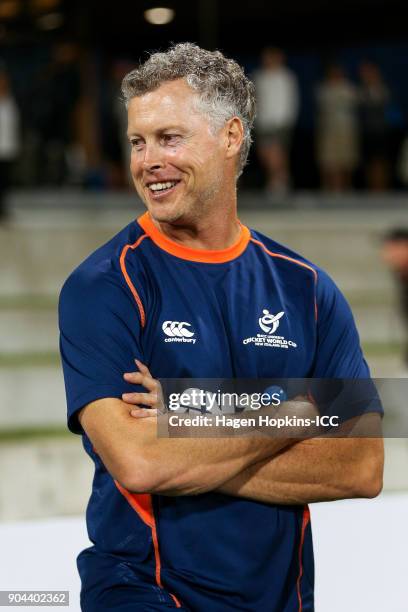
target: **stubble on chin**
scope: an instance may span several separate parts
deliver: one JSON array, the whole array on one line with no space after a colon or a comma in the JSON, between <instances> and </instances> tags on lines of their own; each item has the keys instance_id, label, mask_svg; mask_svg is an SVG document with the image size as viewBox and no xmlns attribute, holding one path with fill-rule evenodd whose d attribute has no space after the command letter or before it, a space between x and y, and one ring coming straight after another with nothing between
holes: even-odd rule
<instances>
[{"instance_id":1,"label":"stubble on chin","mask_svg":"<svg viewBox=\"0 0 408 612\"><path fill-rule=\"evenodd\" d=\"M185 193L183 198L175 203L175 207L171 206L167 208L165 204L156 207L154 203L150 203L148 198L144 197L142 198L152 218L159 223L178 224L186 224L197 223L209 212L214 208L214 202L218 200L222 192L223 180L222 174L220 172L211 184L196 194L193 199L192 194Z\"/></svg>"},{"instance_id":2,"label":"stubble on chin","mask_svg":"<svg viewBox=\"0 0 408 612\"><path fill-rule=\"evenodd\" d=\"M184 207L179 205L174 208L170 207L166 209L166 206L157 206L151 205L147 202L145 202L147 208L152 218L156 221L160 223L167 223L172 224L176 223L185 216L185 211Z\"/></svg>"}]
</instances>

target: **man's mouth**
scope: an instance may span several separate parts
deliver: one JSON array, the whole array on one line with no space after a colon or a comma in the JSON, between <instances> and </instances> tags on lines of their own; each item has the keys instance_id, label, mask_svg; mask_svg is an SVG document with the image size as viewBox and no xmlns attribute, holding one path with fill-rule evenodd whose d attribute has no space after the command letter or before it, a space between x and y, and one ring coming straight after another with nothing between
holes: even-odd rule
<instances>
[{"instance_id":1,"label":"man's mouth","mask_svg":"<svg viewBox=\"0 0 408 612\"><path fill-rule=\"evenodd\" d=\"M152 183L147 186L150 192L154 197L158 197L170 193L180 181L174 180L175 181L158 182Z\"/></svg>"}]
</instances>

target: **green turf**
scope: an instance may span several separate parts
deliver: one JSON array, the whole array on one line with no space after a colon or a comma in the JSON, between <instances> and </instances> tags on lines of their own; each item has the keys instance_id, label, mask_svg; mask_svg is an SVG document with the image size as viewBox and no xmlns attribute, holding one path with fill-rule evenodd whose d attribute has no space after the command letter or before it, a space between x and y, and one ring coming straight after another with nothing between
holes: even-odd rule
<instances>
[{"instance_id":1,"label":"green turf","mask_svg":"<svg viewBox=\"0 0 408 612\"><path fill-rule=\"evenodd\" d=\"M12 311L27 310L33 311L42 310L56 310L58 303L58 299L56 296L44 295L33 295L29 294L27 295L22 295L0 296L0 310L14 310Z\"/></svg>"},{"instance_id":2,"label":"green turf","mask_svg":"<svg viewBox=\"0 0 408 612\"><path fill-rule=\"evenodd\" d=\"M54 426L52 427L41 427L37 428L33 427L28 427L12 428L1 430L0 428L0 443L28 440L35 440L43 438L60 438L73 437L73 435L66 427L58 426Z\"/></svg>"},{"instance_id":3,"label":"green turf","mask_svg":"<svg viewBox=\"0 0 408 612\"><path fill-rule=\"evenodd\" d=\"M392 356L398 357L403 353L404 347L401 343L395 342L382 343L380 342L367 342L361 344L364 352L367 357L394 357Z\"/></svg>"},{"instance_id":4,"label":"green turf","mask_svg":"<svg viewBox=\"0 0 408 612\"><path fill-rule=\"evenodd\" d=\"M60 367L61 364L59 354L53 351L47 352L35 352L13 353L0 353L0 367L3 368L37 367L48 367L46 366Z\"/></svg>"},{"instance_id":5,"label":"green turf","mask_svg":"<svg viewBox=\"0 0 408 612\"><path fill-rule=\"evenodd\" d=\"M373 307L377 306L382 307L386 307L393 311L397 310L397 303L394 295L390 292L384 293L386 292L363 291L353 290L355 291L344 292L345 296L352 308L357 307Z\"/></svg>"}]
</instances>

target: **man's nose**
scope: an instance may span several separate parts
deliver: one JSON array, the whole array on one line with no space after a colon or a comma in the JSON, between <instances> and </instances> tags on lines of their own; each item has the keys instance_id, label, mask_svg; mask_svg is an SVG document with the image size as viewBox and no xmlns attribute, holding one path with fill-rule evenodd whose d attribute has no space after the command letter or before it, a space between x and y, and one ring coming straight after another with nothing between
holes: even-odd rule
<instances>
[{"instance_id":1,"label":"man's nose","mask_svg":"<svg viewBox=\"0 0 408 612\"><path fill-rule=\"evenodd\" d=\"M158 169L163 168L164 164L163 156L163 152L161 151L161 147L155 144L146 144L145 149L145 153L143 161L143 166L144 170L150 171Z\"/></svg>"}]
</instances>

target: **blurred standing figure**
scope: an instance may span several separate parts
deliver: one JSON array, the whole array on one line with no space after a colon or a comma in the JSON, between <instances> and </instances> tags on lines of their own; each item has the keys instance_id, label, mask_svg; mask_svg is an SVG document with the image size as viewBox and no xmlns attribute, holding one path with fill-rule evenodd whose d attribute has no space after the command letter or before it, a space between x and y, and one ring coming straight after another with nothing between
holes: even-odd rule
<instances>
[{"instance_id":1,"label":"blurred standing figure","mask_svg":"<svg viewBox=\"0 0 408 612\"><path fill-rule=\"evenodd\" d=\"M388 137L388 126L386 118L386 109L390 99L390 93L384 82L379 68L373 63L363 62L360 67L360 74L361 84L360 95L361 129L362 147L366 180L366 184L371 191L384 191L389 186Z\"/></svg>"},{"instance_id":2,"label":"blurred standing figure","mask_svg":"<svg viewBox=\"0 0 408 612\"><path fill-rule=\"evenodd\" d=\"M382 253L382 258L388 266L396 279L398 287L400 300L400 309L404 320L405 326L408 332L408 228L397 228L391 230L384 238ZM408 333L405 339L404 360L406 365L408 365Z\"/></svg>"},{"instance_id":3,"label":"blurred standing figure","mask_svg":"<svg viewBox=\"0 0 408 612\"><path fill-rule=\"evenodd\" d=\"M0 218L5 216L4 203L4 196L10 184L12 168L19 152L20 143L19 130L19 112L10 88L9 78L7 73L0 65Z\"/></svg>"},{"instance_id":4,"label":"blurred standing figure","mask_svg":"<svg viewBox=\"0 0 408 612\"><path fill-rule=\"evenodd\" d=\"M130 165L131 149L127 135L127 112L124 106L120 90L122 81L126 75L134 66L124 59L113 63L110 69L109 77L104 88L104 99L105 105L103 116L104 133L103 146L104 157L107 162L109 171L109 183L110 187L122 189L133 187L133 182L129 171Z\"/></svg>"},{"instance_id":5,"label":"blurred standing figure","mask_svg":"<svg viewBox=\"0 0 408 612\"><path fill-rule=\"evenodd\" d=\"M68 172L68 161L70 150L74 143L74 116L80 96L80 90L79 49L75 43L69 42L60 42L53 46L51 60L38 76L35 84L28 98L32 104L29 111L32 129L36 132L37 148L36 154L38 167L38 183L49 185L61 185L67 182Z\"/></svg>"},{"instance_id":6,"label":"blurred standing figure","mask_svg":"<svg viewBox=\"0 0 408 612\"><path fill-rule=\"evenodd\" d=\"M326 190L333 191L343 191L351 187L352 174L358 163L359 153L357 112L358 98L358 90L347 78L340 65L330 65L327 71L324 82L317 89L317 158L320 170L322 187Z\"/></svg>"},{"instance_id":7,"label":"blurred standing figure","mask_svg":"<svg viewBox=\"0 0 408 612\"><path fill-rule=\"evenodd\" d=\"M266 48L262 54L262 68L255 73L254 78L258 102L257 125L258 154L267 174L267 189L273 192L283 192L288 189L290 182L289 156L293 129L298 115L299 103L298 87L296 77L285 65L285 55L280 49Z\"/></svg>"}]
</instances>

